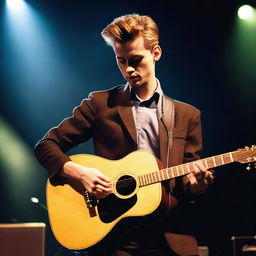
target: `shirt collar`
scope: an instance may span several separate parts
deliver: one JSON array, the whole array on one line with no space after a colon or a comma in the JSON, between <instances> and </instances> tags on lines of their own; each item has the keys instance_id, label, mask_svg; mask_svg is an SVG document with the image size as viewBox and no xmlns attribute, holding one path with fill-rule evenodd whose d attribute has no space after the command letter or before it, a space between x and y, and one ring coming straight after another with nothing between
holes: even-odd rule
<instances>
[{"instance_id":1,"label":"shirt collar","mask_svg":"<svg viewBox=\"0 0 256 256\"><path fill-rule=\"evenodd\" d=\"M129 85L130 94L130 98L131 102L137 102L138 104L139 105L152 108L156 108L161 109L162 100L163 94L159 80L156 77L157 87L153 94L149 99L145 100L140 99L136 94L134 89Z\"/></svg>"}]
</instances>

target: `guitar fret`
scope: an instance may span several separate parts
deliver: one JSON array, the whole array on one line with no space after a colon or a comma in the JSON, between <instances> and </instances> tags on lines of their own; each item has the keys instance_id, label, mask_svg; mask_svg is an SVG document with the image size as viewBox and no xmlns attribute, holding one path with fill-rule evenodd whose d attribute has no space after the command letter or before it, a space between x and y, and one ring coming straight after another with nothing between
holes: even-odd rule
<instances>
[{"instance_id":1,"label":"guitar fret","mask_svg":"<svg viewBox=\"0 0 256 256\"><path fill-rule=\"evenodd\" d=\"M177 176L180 176L180 169L179 171L180 166L177 166L176 168Z\"/></svg>"},{"instance_id":2,"label":"guitar fret","mask_svg":"<svg viewBox=\"0 0 256 256\"><path fill-rule=\"evenodd\" d=\"M163 180L165 180L165 172L163 168L162 173Z\"/></svg>"},{"instance_id":3,"label":"guitar fret","mask_svg":"<svg viewBox=\"0 0 256 256\"><path fill-rule=\"evenodd\" d=\"M155 177L155 173L153 172L151 173L150 174L152 183L155 183L156 182Z\"/></svg>"},{"instance_id":4,"label":"guitar fret","mask_svg":"<svg viewBox=\"0 0 256 256\"><path fill-rule=\"evenodd\" d=\"M156 176L156 172L153 172L153 177L155 178L153 178L156 183L157 181Z\"/></svg>"},{"instance_id":5,"label":"guitar fret","mask_svg":"<svg viewBox=\"0 0 256 256\"><path fill-rule=\"evenodd\" d=\"M179 174L179 170L177 165L176 167L176 171L175 176L178 176Z\"/></svg>"},{"instance_id":6,"label":"guitar fret","mask_svg":"<svg viewBox=\"0 0 256 256\"><path fill-rule=\"evenodd\" d=\"M156 181L155 177L155 173L152 173L152 178L154 184Z\"/></svg>"},{"instance_id":7,"label":"guitar fret","mask_svg":"<svg viewBox=\"0 0 256 256\"><path fill-rule=\"evenodd\" d=\"M148 182L148 184L151 184L151 179L150 174L147 174Z\"/></svg>"},{"instance_id":8,"label":"guitar fret","mask_svg":"<svg viewBox=\"0 0 256 256\"><path fill-rule=\"evenodd\" d=\"M184 172L183 165L181 165L182 173L183 176L184 174Z\"/></svg>"},{"instance_id":9,"label":"guitar fret","mask_svg":"<svg viewBox=\"0 0 256 256\"><path fill-rule=\"evenodd\" d=\"M147 185L147 182L146 175L143 175L144 180L144 184Z\"/></svg>"},{"instance_id":10,"label":"guitar fret","mask_svg":"<svg viewBox=\"0 0 256 256\"><path fill-rule=\"evenodd\" d=\"M172 169L171 167L171 170L172 174L171 175L173 179L174 176L173 167Z\"/></svg>"},{"instance_id":11,"label":"guitar fret","mask_svg":"<svg viewBox=\"0 0 256 256\"><path fill-rule=\"evenodd\" d=\"M148 173L144 176L146 176L147 186L150 182L149 181Z\"/></svg>"},{"instance_id":12,"label":"guitar fret","mask_svg":"<svg viewBox=\"0 0 256 256\"><path fill-rule=\"evenodd\" d=\"M187 164L184 164L185 174L188 174L189 172L189 170Z\"/></svg>"},{"instance_id":13,"label":"guitar fret","mask_svg":"<svg viewBox=\"0 0 256 256\"><path fill-rule=\"evenodd\" d=\"M151 172L149 175L149 181L151 185L153 182L153 178Z\"/></svg>"},{"instance_id":14,"label":"guitar fret","mask_svg":"<svg viewBox=\"0 0 256 256\"><path fill-rule=\"evenodd\" d=\"M162 179L162 174L160 169L159 174L159 181L163 180Z\"/></svg>"},{"instance_id":15,"label":"guitar fret","mask_svg":"<svg viewBox=\"0 0 256 256\"><path fill-rule=\"evenodd\" d=\"M205 160L204 158L204 162L207 169L209 169L208 163L206 158Z\"/></svg>"},{"instance_id":16,"label":"guitar fret","mask_svg":"<svg viewBox=\"0 0 256 256\"><path fill-rule=\"evenodd\" d=\"M143 185L141 181L141 176L138 176L139 182L139 186L142 186Z\"/></svg>"},{"instance_id":17,"label":"guitar fret","mask_svg":"<svg viewBox=\"0 0 256 256\"><path fill-rule=\"evenodd\" d=\"M157 180L160 181L160 175L158 170L157 175Z\"/></svg>"},{"instance_id":18,"label":"guitar fret","mask_svg":"<svg viewBox=\"0 0 256 256\"><path fill-rule=\"evenodd\" d=\"M163 175L163 171L161 169L160 174L160 180L161 182L164 178Z\"/></svg>"},{"instance_id":19,"label":"guitar fret","mask_svg":"<svg viewBox=\"0 0 256 256\"><path fill-rule=\"evenodd\" d=\"M163 179L163 173L161 169L160 174L160 181L164 180Z\"/></svg>"},{"instance_id":20,"label":"guitar fret","mask_svg":"<svg viewBox=\"0 0 256 256\"><path fill-rule=\"evenodd\" d=\"M220 155L222 163L223 164L225 164L224 160L222 155Z\"/></svg>"},{"instance_id":21,"label":"guitar fret","mask_svg":"<svg viewBox=\"0 0 256 256\"><path fill-rule=\"evenodd\" d=\"M151 182L151 177L150 173L148 174L147 175L148 178L149 184L153 182Z\"/></svg>"},{"instance_id":22,"label":"guitar fret","mask_svg":"<svg viewBox=\"0 0 256 256\"><path fill-rule=\"evenodd\" d=\"M166 170L167 179L169 179L170 178L168 168L164 170Z\"/></svg>"},{"instance_id":23,"label":"guitar fret","mask_svg":"<svg viewBox=\"0 0 256 256\"><path fill-rule=\"evenodd\" d=\"M151 173L149 173L149 176L150 184L154 183L153 174Z\"/></svg>"},{"instance_id":24,"label":"guitar fret","mask_svg":"<svg viewBox=\"0 0 256 256\"><path fill-rule=\"evenodd\" d=\"M215 168L216 166L215 157L212 157L213 162L214 166Z\"/></svg>"},{"instance_id":25,"label":"guitar fret","mask_svg":"<svg viewBox=\"0 0 256 256\"><path fill-rule=\"evenodd\" d=\"M143 174L142 179L143 186L144 185L146 185L145 178Z\"/></svg>"},{"instance_id":26,"label":"guitar fret","mask_svg":"<svg viewBox=\"0 0 256 256\"><path fill-rule=\"evenodd\" d=\"M144 185L147 185L147 182L146 175L142 176L144 177Z\"/></svg>"},{"instance_id":27,"label":"guitar fret","mask_svg":"<svg viewBox=\"0 0 256 256\"><path fill-rule=\"evenodd\" d=\"M177 168L178 167L173 167L173 178L176 176Z\"/></svg>"},{"instance_id":28,"label":"guitar fret","mask_svg":"<svg viewBox=\"0 0 256 256\"><path fill-rule=\"evenodd\" d=\"M149 183L149 179L148 174L146 174L146 178L147 186Z\"/></svg>"},{"instance_id":29,"label":"guitar fret","mask_svg":"<svg viewBox=\"0 0 256 256\"><path fill-rule=\"evenodd\" d=\"M143 185L146 185L145 175L142 176L143 180Z\"/></svg>"},{"instance_id":30,"label":"guitar fret","mask_svg":"<svg viewBox=\"0 0 256 256\"><path fill-rule=\"evenodd\" d=\"M165 180L165 173L163 169L162 172L163 180Z\"/></svg>"},{"instance_id":31,"label":"guitar fret","mask_svg":"<svg viewBox=\"0 0 256 256\"><path fill-rule=\"evenodd\" d=\"M187 162L187 168L189 174L190 172L190 167L188 163Z\"/></svg>"},{"instance_id":32,"label":"guitar fret","mask_svg":"<svg viewBox=\"0 0 256 256\"><path fill-rule=\"evenodd\" d=\"M143 186L141 178L141 176L138 176L139 182L139 186Z\"/></svg>"},{"instance_id":33,"label":"guitar fret","mask_svg":"<svg viewBox=\"0 0 256 256\"><path fill-rule=\"evenodd\" d=\"M166 180L167 178L166 171L167 170L163 169L163 180Z\"/></svg>"},{"instance_id":34,"label":"guitar fret","mask_svg":"<svg viewBox=\"0 0 256 256\"><path fill-rule=\"evenodd\" d=\"M167 178L166 170L164 168L163 170L163 180L166 180Z\"/></svg>"},{"instance_id":35,"label":"guitar fret","mask_svg":"<svg viewBox=\"0 0 256 256\"><path fill-rule=\"evenodd\" d=\"M231 151L229 154L230 156L231 161L234 162Z\"/></svg>"},{"instance_id":36,"label":"guitar fret","mask_svg":"<svg viewBox=\"0 0 256 256\"><path fill-rule=\"evenodd\" d=\"M156 172L156 177L157 181L160 181L159 176L159 171Z\"/></svg>"}]
</instances>

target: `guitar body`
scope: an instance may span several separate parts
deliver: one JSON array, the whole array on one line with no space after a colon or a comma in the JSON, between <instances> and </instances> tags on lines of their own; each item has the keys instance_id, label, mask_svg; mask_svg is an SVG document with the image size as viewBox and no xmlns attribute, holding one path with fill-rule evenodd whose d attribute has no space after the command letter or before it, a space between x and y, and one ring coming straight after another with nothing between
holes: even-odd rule
<instances>
[{"instance_id":1,"label":"guitar body","mask_svg":"<svg viewBox=\"0 0 256 256\"><path fill-rule=\"evenodd\" d=\"M96 168L103 172L114 184L114 193L98 201L94 197L91 207L86 202L87 198L84 189L80 183L69 179L64 179L54 185L48 180L46 194L48 211L51 227L56 239L65 247L74 250L80 250L100 246L102 243L109 244L108 237L116 237L120 238L121 234L130 228L156 215L164 213L169 207L169 199L168 186L164 187L161 183L157 183L140 187L138 177L140 175L146 174L150 171L159 171L159 164L155 157L149 153L142 151L136 151L119 160L109 160L99 157L91 155L76 155L71 157L72 161L88 167ZM128 180L130 186L123 187L122 185ZM143 217L148 216L149 218Z\"/></svg>"},{"instance_id":2,"label":"guitar body","mask_svg":"<svg viewBox=\"0 0 256 256\"><path fill-rule=\"evenodd\" d=\"M173 178L179 177L190 173L193 168L193 163L196 161L175 166L160 170L162 164L151 154L144 151L136 151L121 159L114 161L91 155L76 155L71 157L72 161L91 168L96 168L103 172L111 181L113 185L113 193L103 199L98 200L87 193L80 182L60 177L54 179L48 182L46 191L48 212L51 227L56 239L65 247L75 251L85 250L101 255L109 248L113 248L114 244L118 242L123 234L127 231L136 226L155 222L155 218L158 220L172 208L176 206L177 200L172 200L169 191L169 180ZM209 169L234 162L247 163L256 162L256 147L252 146L251 148L247 147L230 152L199 160Z\"/></svg>"}]
</instances>

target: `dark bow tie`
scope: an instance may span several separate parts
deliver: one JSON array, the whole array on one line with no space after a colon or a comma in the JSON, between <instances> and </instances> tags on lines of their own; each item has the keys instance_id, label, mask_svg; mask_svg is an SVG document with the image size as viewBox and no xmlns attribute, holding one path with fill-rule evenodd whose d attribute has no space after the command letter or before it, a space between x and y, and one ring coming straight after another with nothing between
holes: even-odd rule
<instances>
[{"instance_id":1,"label":"dark bow tie","mask_svg":"<svg viewBox=\"0 0 256 256\"><path fill-rule=\"evenodd\" d=\"M146 100L141 102L137 97L135 92L133 88L131 91L130 98L130 100L135 101L136 101L140 102L139 106L149 107L147 108L151 107L155 107L157 104L159 100L159 93L155 92L150 99Z\"/></svg>"}]
</instances>

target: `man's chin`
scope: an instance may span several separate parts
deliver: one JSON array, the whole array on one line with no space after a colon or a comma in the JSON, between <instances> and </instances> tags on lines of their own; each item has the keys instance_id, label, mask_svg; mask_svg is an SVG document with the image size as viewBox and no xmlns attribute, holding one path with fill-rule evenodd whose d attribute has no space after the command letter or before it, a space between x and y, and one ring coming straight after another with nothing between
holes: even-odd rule
<instances>
[{"instance_id":1,"label":"man's chin","mask_svg":"<svg viewBox=\"0 0 256 256\"><path fill-rule=\"evenodd\" d=\"M129 85L133 88L138 88L142 86L142 85L141 81L129 81Z\"/></svg>"}]
</instances>

